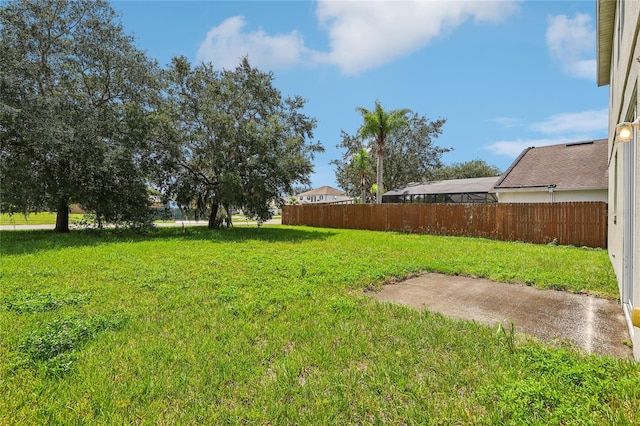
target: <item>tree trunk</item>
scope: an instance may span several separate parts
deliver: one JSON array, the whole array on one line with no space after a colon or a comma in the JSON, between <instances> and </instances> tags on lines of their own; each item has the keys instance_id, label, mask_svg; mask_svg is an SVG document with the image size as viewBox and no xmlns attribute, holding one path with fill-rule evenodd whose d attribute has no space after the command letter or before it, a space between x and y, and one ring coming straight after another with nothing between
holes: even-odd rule
<instances>
[{"instance_id":1,"label":"tree trunk","mask_svg":"<svg viewBox=\"0 0 640 426\"><path fill-rule=\"evenodd\" d=\"M376 186L377 184L376 193L376 204L382 204L383 170L383 146L384 148L383 142L379 142L378 146L377 161L377 173Z\"/></svg>"},{"instance_id":2,"label":"tree trunk","mask_svg":"<svg viewBox=\"0 0 640 426\"><path fill-rule=\"evenodd\" d=\"M225 224L227 228L233 226L232 221L232 216L230 212L230 206L227 204L223 206L225 211Z\"/></svg>"},{"instance_id":3,"label":"tree trunk","mask_svg":"<svg viewBox=\"0 0 640 426\"><path fill-rule=\"evenodd\" d=\"M366 203L366 191L365 180L365 176L363 172L361 172L361 185L360 183L361 189L361 203L364 204Z\"/></svg>"},{"instance_id":4,"label":"tree trunk","mask_svg":"<svg viewBox=\"0 0 640 426\"><path fill-rule=\"evenodd\" d=\"M69 233L69 208L67 200L63 198L58 204L57 210L56 221L54 231L60 233Z\"/></svg>"},{"instance_id":5,"label":"tree trunk","mask_svg":"<svg viewBox=\"0 0 640 426\"><path fill-rule=\"evenodd\" d=\"M208 229L218 229L220 226L220 224L218 220L217 221L218 203L213 203L212 206L209 218L208 225Z\"/></svg>"}]
</instances>

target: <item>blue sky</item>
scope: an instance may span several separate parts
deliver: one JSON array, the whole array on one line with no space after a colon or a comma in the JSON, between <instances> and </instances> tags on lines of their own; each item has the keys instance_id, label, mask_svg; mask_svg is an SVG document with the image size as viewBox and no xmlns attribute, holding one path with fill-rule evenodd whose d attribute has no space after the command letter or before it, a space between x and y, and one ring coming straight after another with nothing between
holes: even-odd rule
<instances>
[{"instance_id":1,"label":"blue sky","mask_svg":"<svg viewBox=\"0 0 640 426\"><path fill-rule=\"evenodd\" d=\"M252 65L274 73L274 85L285 95L300 95L308 100L305 112L319 121L313 137L324 145L326 152L317 156L312 181L314 187L325 185L336 186L334 168L328 163L342 155L337 148L341 130L353 135L361 123L356 107L373 108L376 99L387 109L408 108L431 119L447 118L443 133L435 142L438 146L454 148L442 158L446 164L482 159L504 171L525 147L606 138L608 122L608 86L597 88L595 53L595 1L460 1L364 1L348 0L288 1L120 1L110 2L121 15L126 32L134 36L138 45L165 67L175 55L184 55L193 62L211 62L216 68L234 68L241 57L247 55Z\"/></svg>"}]
</instances>

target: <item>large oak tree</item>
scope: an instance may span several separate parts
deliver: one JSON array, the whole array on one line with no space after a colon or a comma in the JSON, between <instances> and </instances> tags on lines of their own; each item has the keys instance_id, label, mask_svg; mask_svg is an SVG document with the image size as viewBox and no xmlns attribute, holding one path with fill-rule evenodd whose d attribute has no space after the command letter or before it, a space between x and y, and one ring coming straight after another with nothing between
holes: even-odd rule
<instances>
[{"instance_id":1,"label":"large oak tree","mask_svg":"<svg viewBox=\"0 0 640 426\"><path fill-rule=\"evenodd\" d=\"M185 57L175 57L165 75L167 97L163 114L170 122L167 150L173 153L169 158L171 173L162 186L163 193L175 198L182 206L195 206L199 211L209 213L209 228L218 228L223 223L219 211L225 211L228 218L230 207L242 209L246 215L262 221L271 217L269 204L292 192L292 184L309 184L309 176L313 170L312 160L315 153L324 150L320 144L311 142L316 121L302 113L305 102L301 97L283 97L273 84L273 75L253 68L245 57L234 70L217 71L211 64L199 64L193 68Z\"/></svg>"},{"instance_id":2,"label":"large oak tree","mask_svg":"<svg viewBox=\"0 0 640 426\"><path fill-rule=\"evenodd\" d=\"M67 233L69 204L76 203L95 213L99 221L140 222L148 211L146 160L147 156L149 104L155 93L155 64L135 47L133 39L126 34L109 4L102 0L12 0L0 7L0 164L1 210L5 212L57 211L56 231Z\"/></svg>"}]
</instances>

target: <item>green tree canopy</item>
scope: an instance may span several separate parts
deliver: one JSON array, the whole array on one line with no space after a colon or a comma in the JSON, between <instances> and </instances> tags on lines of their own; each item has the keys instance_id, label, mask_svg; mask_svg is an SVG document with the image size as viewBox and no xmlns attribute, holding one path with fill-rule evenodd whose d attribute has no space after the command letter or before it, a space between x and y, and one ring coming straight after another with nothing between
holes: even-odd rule
<instances>
[{"instance_id":1,"label":"green tree canopy","mask_svg":"<svg viewBox=\"0 0 640 426\"><path fill-rule=\"evenodd\" d=\"M434 140L442 134L442 128L447 120L443 119L432 121L413 112L407 119L408 125L388 136L385 146L384 177L384 188L392 189L409 183L430 180L436 170L442 167L441 156L452 149L437 146ZM362 149L368 150L369 155L369 166L366 170L365 177L367 189L376 182L375 167L377 147L375 141L371 140L365 141L358 135L350 135L343 131L341 135L342 141L336 146L344 151L342 158L331 162L336 168L336 181L349 195L354 197L359 194L361 187L361 175L352 158Z\"/></svg>"},{"instance_id":2,"label":"green tree canopy","mask_svg":"<svg viewBox=\"0 0 640 426\"><path fill-rule=\"evenodd\" d=\"M496 167L488 164L483 160L477 159L471 161L460 163L454 163L448 166L445 166L434 171L432 178L432 180L443 180L460 179L499 176L502 172Z\"/></svg>"},{"instance_id":3,"label":"green tree canopy","mask_svg":"<svg viewBox=\"0 0 640 426\"><path fill-rule=\"evenodd\" d=\"M269 203L291 193L293 184L308 184L314 153L324 150L319 143L310 143L316 122L302 113L305 102L301 97L284 98L273 85L273 76L250 66L246 57L235 70L216 71L211 64L201 64L192 68L185 57L176 57L166 73L167 95L164 114L168 117L171 126L168 149L172 172L171 177L164 182L163 191L176 198L181 205L196 205L201 212L209 212L209 228L218 228L222 222L218 212L222 207L229 217L230 206L240 208L249 216L262 220L270 218Z\"/></svg>"},{"instance_id":4,"label":"green tree canopy","mask_svg":"<svg viewBox=\"0 0 640 426\"><path fill-rule=\"evenodd\" d=\"M109 4L102 0L16 0L5 3L0 9L0 136L2 142L0 153L0 209L4 212L57 211L56 231L68 232L68 208L71 203L80 203L85 209L95 212L99 220L139 222L148 211L145 162L147 146L149 104L155 93L155 64L134 46L133 38L125 34Z\"/></svg>"}]
</instances>

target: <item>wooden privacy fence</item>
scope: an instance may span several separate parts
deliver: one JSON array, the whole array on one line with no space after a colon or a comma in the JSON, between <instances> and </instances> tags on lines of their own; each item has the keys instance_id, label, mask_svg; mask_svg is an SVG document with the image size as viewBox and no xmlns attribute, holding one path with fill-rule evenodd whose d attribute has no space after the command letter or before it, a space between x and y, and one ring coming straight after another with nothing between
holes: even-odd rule
<instances>
[{"instance_id":1,"label":"wooden privacy fence","mask_svg":"<svg viewBox=\"0 0 640 426\"><path fill-rule=\"evenodd\" d=\"M282 223L286 225L303 225L332 228L359 229L457 236L480 237L508 241L518 241L534 243L549 243L555 240L557 244L606 248L607 234L607 204L603 202L566 202L562 203L503 203L481 204L345 204L341 205L323 204L309 204L283 207Z\"/></svg>"}]
</instances>

